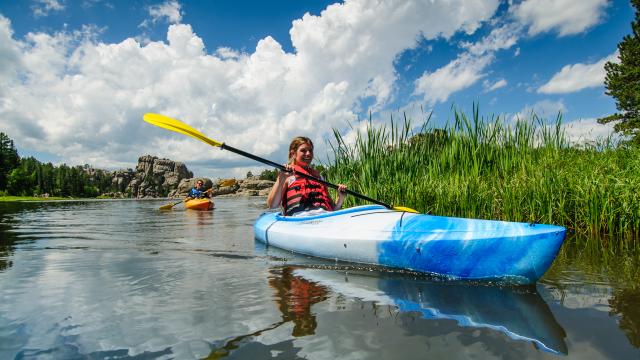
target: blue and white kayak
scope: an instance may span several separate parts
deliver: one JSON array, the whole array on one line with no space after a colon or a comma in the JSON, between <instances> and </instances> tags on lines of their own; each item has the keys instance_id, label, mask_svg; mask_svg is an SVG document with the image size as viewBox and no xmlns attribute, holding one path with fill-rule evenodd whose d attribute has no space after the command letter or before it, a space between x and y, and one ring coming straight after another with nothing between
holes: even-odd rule
<instances>
[{"instance_id":1,"label":"blue and white kayak","mask_svg":"<svg viewBox=\"0 0 640 360\"><path fill-rule=\"evenodd\" d=\"M286 217L277 212L265 213L255 221L254 230L256 239L269 245L306 255L358 263L369 264L439 275L452 279L469 280L497 280L520 284L535 283L548 269L557 255L565 237L566 229L561 226L435 216L395 211L379 205L367 205L306 217Z\"/></svg>"}]
</instances>

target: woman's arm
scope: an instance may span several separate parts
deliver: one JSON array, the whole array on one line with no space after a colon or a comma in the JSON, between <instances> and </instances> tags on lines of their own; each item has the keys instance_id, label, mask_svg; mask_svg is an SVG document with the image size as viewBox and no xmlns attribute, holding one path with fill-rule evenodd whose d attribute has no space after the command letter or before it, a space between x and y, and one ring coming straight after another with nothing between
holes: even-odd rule
<instances>
[{"instance_id":1,"label":"woman's arm","mask_svg":"<svg viewBox=\"0 0 640 360\"><path fill-rule=\"evenodd\" d=\"M286 185L286 181L287 173L280 171L278 171L278 175L276 181L273 186L267 198L267 208L272 209L279 207L282 199L282 194L283 190Z\"/></svg>"}]
</instances>

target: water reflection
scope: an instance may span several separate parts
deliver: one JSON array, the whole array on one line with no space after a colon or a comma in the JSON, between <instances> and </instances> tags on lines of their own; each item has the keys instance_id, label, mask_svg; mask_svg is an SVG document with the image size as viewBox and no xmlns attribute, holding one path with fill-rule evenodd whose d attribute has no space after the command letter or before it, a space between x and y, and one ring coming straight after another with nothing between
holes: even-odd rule
<instances>
[{"instance_id":1,"label":"water reflection","mask_svg":"<svg viewBox=\"0 0 640 360\"><path fill-rule=\"evenodd\" d=\"M7 222L6 218L4 216L0 218L0 234L3 234L0 237L0 272L3 271L12 266L11 257L13 253L13 244L15 243L16 239L15 235L11 231L11 226Z\"/></svg>"},{"instance_id":2,"label":"water reflection","mask_svg":"<svg viewBox=\"0 0 640 360\"><path fill-rule=\"evenodd\" d=\"M14 232L14 225L20 221L16 219L20 214L21 212L32 211L41 207L43 203L33 202L28 203L6 202L0 202L0 272L4 271L12 266L11 257L14 251L15 244L19 239Z\"/></svg>"},{"instance_id":3,"label":"water reflection","mask_svg":"<svg viewBox=\"0 0 640 360\"><path fill-rule=\"evenodd\" d=\"M313 306L331 298L340 299L350 298L372 303L371 312L384 311L385 305L395 309L405 318L410 314L416 314L427 321L424 325L437 328L438 324L429 321L454 320L459 327L489 330L503 334L513 340L530 342L539 349L556 354L567 354L566 335L564 330L558 323L545 302L534 287L504 288L480 285L441 283L399 275L376 272L363 272L350 273L298 266L284 266L271 269L268 284L274 291L273 300L281 315L282 320L246 335L235 337L215 346L207 359L213 359L241 355L234 351L245 351L253 356L266 355L277 347L289 355L298 353L293 339L316 335L326 336L326 334L316 334L318 323L317 317L324 313L318 309L314 313ZM261 344L259 339L269 332L274 331L288 323L291 328L292 339L271 345ZM415 323L400 321L401 326L409 333L415 332ZM460 338L462 343L479 340ZM344 306L337 304L338 308L332 311L340 311ZM368 329L360 329L356 332L366 332Z\"/></svg>"},{"instance_id":4,"label":"water reflection","mask_svg":"<svg viewBox=\"0 0 640 360\"><path fill-rule=\"evenodd\" d=\"M317 323L315 315L311 312L311 306L327 299L328 295L327 288L314 282L307 280L304 276L294 275L294 268L290 267L279 268L271 271L272 276L269 280L269 285L274 289L276 293L274 298L281 313L283 321L293 321L294 325L291 336L298 337L315 334Z\"/></svg>"},{"instance_id":5,"label":"water reflection","mask_svg":"<svg viewBox=\"0 0 640 360\"><path fill-rule=\"evenodd\" d=\"M214 211L205 211L189 210L185 210L185 216L186 220L189 225L196 226L202 229L203 226L210 225L213 223Z\"/></svg>"},{"instance_id":6,"label":"water reflection","mask_svg":"<svg viewBox=\"0 0 640 360\"><path fill-rule=\"evenodd\" d=\"M535 288L510 288L442 282L410 274L371 270L365 267L299 255L254 242L252 224L262 210L262 203L252 199L221 199L213 212L188 211L181 208L163 212L157 209L167 201L89 201L34 203L0 203L0 358L222 358L360 358L440 358L474 356L478 358L557 358L554 354L569 353L569 358L619 359L638 358L640 342L640 295L637 261L622 269L597 262L590 269L560 262ZM636 281L622 282L621 277L632 277Z\"/></svg>"},{"instance_id":7,"label":"water reflection","mask_svg":"<svg viewBox=\"0 0 640 360\"><path fill-rule=\"evenodd\" d=\"M318 290L314 293L306 292L303 297L289 295L280 298L279 305L285 317L282 302L293 301L286 309L296 309L302 304L318 302L325 299L319 289L330 289L337 293L367 301L372 301L379 305L391 305L397 307L400 312L417 312L425 319L454 319L461 327L486 328L500 332L515 340L530 341L539 348L549 352L566 354L565 332L555 319L549 308L534 287L511 287L503 288L495 286L473 285L461 283L434 282L430 280L416 279L402 275L397 275L375 272L341 273L337 271L305 268L294 269L284 267L281 281L285 284L299 283ZM315 324L314 316L307 310L304 323Z\"/></svg>"},{"instance_id":8,"label":"water reflection","mask_svg":"<svg viewBox=\"0 0 640 360\"><path fill-rule=\"evenodd\" d=\"M639 348L640 344L640 288L629 288L625 289L615 289L609 302L611 309L610 315L620 315L619 326L626 335L629 341L634 347Z\"/></svg>"},{"instance_id":9,"label":"water reflection","mask_svg":"<svg viewBox=\"0 0 640 360\"><path fill-rule=\"evenodd\" d=\"M205 359L219 359L231 355L233 351L238 349L245 345L254 341L256 337L290 322L293 322L292 337L299 337L314 335L317 324L316 316L312 311L312 306L328 299L329 292L327 288L298 275L294 275L295 267L271 268L268 282L270 287L274 290L274 301L281 314L281 321L275 323L251 333L235 337L218 346L213 346L212 352ZM252 349L251 358L263 358L272 353L273 348L263 347L259 349ZM284 343L287 351L291 351L293 347L290 340ZM281 352L286 349L282 348L277 350Z\"/></svg>"}]
</instances>

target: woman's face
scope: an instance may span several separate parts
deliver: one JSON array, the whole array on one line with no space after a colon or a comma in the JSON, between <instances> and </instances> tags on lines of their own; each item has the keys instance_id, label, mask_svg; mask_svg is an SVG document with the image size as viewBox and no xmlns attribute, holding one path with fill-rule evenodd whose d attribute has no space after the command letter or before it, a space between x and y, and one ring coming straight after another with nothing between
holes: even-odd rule
<instances>
[{"instance_id":1,"label":"woman's face","mask_svg":"<svg viewBox=\"0 0 640 360\"><path fill-rule=\"evenodd\" d=\"M294 155L295 163L299 164L303 166L309 166L313 159L313 146L308 143L304 143L299 146Z\"/></svg>"}]
</instances>

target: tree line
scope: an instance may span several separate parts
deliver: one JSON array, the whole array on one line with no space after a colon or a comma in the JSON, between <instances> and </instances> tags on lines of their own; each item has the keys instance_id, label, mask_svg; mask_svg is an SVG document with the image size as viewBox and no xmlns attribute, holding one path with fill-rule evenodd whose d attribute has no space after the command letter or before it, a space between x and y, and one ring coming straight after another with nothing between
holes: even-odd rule
<instances>
[{"instance_id":1,"label":"tree line","mask_svg":"<svg viewBox=\"0 0 640 360\"><path fill-rule=\"evenodd\" d=\"M112 178L108 171L92 168L88 165L80 166L69 166L65 164L54 166L51 162L43 163L32 157L20 158L13 142L6 134L0 132L0 195L29 196L81 197L95 197L106 192L113 191Z\"/></svg>"}]
</instances>

